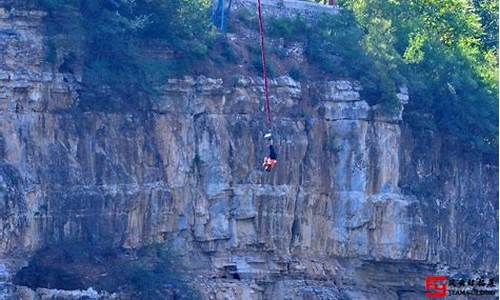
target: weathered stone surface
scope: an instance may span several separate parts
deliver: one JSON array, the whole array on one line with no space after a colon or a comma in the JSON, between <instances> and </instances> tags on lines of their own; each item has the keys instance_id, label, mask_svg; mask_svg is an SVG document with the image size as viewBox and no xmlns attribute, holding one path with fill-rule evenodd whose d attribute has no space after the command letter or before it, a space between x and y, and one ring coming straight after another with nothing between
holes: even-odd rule
<instances>
[{"instance_id":1,"label":"weathered stone surface","mask_svg":"<svg viewBox=\"0 0 500 300\"><path fill-rule=\"evenodd\" d=\"M340 120L368 120L369 116L370 108L368 104L364 101L357 101L352 103L340 102L325 102L321 104L324 109L324 118L331 121Z\"/></svg>"},{"instance_id":2,"label":"weathered stone surface","mask_svg":"<svg viewBox=\"0 0 500 300\"><path fill-rule=\"evenodd\" d=\"M39 288L34 291L26 287L17 287L15 292L19 298L19 300L77 300L81 299L96 300L110 300L119 299L117 294L112 294L105 292L98 292L91 288L84 290L74 290L70 291L53 289Z\"/></svg>"},{"instance_id":3,"label":"weathered stone surface","mask_svg":"<svg viewBox=\"0 0 500 300\"><path fill-rule=\"evenodd\" d=\"M312 87L314 95L323 101L334 101L338 102L351 101L360 101L360 96L359 92L361 88L358 83L353 83L349 81L343 80L338 81L333 81L321 82L313 84Z\"/></svg>"},{"instance_id":4,"label":"weathered stone surface","mask_svg":"<svg viewBox=\"0 0 500 300\"><path fill-rule=\"evenodd\" d=\"M145 115L126 112L105 113L91 110L83 113L78 109L79 75L63 74L43 66L44 49L40 13L4 11L0 13L0 177L0 259L17 258L16 266L0 268L0 295L22 294L27 299L51 299L56 294L65 299L88 297L111 299L110 294L86 296L83 291L30 290L13 286L10 281L12 274L36 250L50 243L76 240L132 248L156 241L164 241L181 253L187 266L198 271L192 282L207 299L380 299L398 299L400 294L422 296L423 277L436 271L436 264L447 265L452 272L498 272L498 246L497 167L466 161L456 154L450 155L435 136L435 152L420 155L409 130L401 124L402 112L383 112L361 100L359 83L344 80L301 84L288 77L274 78L270 83L274 141L279 155L279 163L272 173L262 172L260 165L266 150L262 136L265 131L262 107L263 79L242 76L229 83L217 78L193 77L169 79ZM403 88L398 96L403 105L409 97Z\"/></svg>"}]
</instances>

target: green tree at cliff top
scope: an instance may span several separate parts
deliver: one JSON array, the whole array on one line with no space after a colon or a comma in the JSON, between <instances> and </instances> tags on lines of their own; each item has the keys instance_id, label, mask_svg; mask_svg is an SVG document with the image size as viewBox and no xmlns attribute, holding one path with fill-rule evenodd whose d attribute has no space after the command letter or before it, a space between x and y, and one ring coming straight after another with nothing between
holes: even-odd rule
<instances>
[{"instance_id":1,"label":"green tree at cliff top","mask_svg":"<svg viewBox=\"0 0 500 300\"><path fill-rule=\"evenodd\" d=\"M494 1L436 0L405 0L401 1L385 0L346 0L341 3L355 15L357 22L365 33L362 42L368 54L401 74L407 79L412 99L406 118L420 131L436 128L447 134L450 138L449 143L461 145L463 150L478 151L491 158L497 157L498 137L498 47L498 3Z\"/></svg>"}]
</instances>

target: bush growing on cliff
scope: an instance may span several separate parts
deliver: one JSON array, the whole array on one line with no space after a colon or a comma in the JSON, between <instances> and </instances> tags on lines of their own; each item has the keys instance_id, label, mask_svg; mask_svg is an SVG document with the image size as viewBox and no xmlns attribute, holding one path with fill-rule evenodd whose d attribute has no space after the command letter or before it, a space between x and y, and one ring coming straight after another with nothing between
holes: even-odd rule
<instances>
[{"instance_id":1,"label":"bush growing on cliff","mask_svg":"<svg viewBox=\"0 0 500 300\"><path fill-rule=\"evenodd\" d=\"M40 6L49 12L46 18L50 62L58 59L61 64L65 57L55 57L54 48L59 48L62 55L76 54L83 66L83 83L93 99L102 102L99 98L121 99L136 96L138 90L147 94L154 91L154 85L160 83L169 75L185 71L193 63L204 58L213 39L213 33L209 18L209 0L179 0L163 1L159 0L115 1L92 1L74 0L70 1L52 0L40 0ZM113 107L112 103L104 103L104 107ZM155 50L147 45L156 45ZM152 68L151 60L157 65ZM111 92L114 97L107 94Z\"/></svg>"},{"instance_id":2,"label":"bush growing on cliff","mask_svg":"<svg viewBox=\"0 0 500 300\"><path fill-rule=\"evenodd\" d=\"M163 244L152 244L136 250L126 250L78 242L69 242L51 245L37 251L32 258L27 266L23 268L15 275L14 282L19 285L24 285L34 289L41 287L67 290L78 289L86 289L90 287L111 292L119 292L130 295L135 299L196 299L200 297L187 283L182 266L177 260L175 255Z\"/></svg>"},{"instance_id":3,"label":"bush growing on cliff","mask_svg":"<svg viewBox=\"0 0 500 300\"><path fill-rule=\"evenodd\" d=\"M290 69L288 73L288 75L292 78L297 81L303 80L306 77L303 71L300 66L296 65L293 65Z\"/></svg>"},{"instance_id":4,"label":"bush growing on cliff","mask_svg":"<svg viewBox=\"0 0 500 300\"><path fill-rule=\"evenodd\" d=\"M252 59L251 64L255 72L261 76L262 70L262 61L260 56L254 56ZM275 77L277 73L274 66L271 62L266 62L266 72L268 77Z\"/></svg>"},{"instance_id":5,"label":"bush growing on cliff","mask_svg":"<svg viewBox=\"0 0 500 300\"><path fill-rule=\"evenodd\" d=\"M284 17L278 18L273 18L269 19L269 24L267 25L268 33L272 36L278 36L290 40L295 40L303 38L307 31L308 26L305 18L298 16L294 18L288 18Z\"/></svg>"},{"instance_id":6,"label":"bush growing on cliff","mask_svg":"<svg viewBox=\"0 0 500 300\"><path fill-rule=\"evenodd\" d=\"M268 31L271 36L285 38L285 40L302 41L304 45L304 51L309 63L315 65L321 70L333 77L342 77L353 78L361 81L363 85L362 97L371 103L381 103L386 104L388 108L392 108L397 101L395 95L396 84L403 81L402 76L387 67L386 62L377 60L372 57L368 56L362 45L363 32L357 24L352 13L345 10L336 15L328 14L322 14L314 20L307 20L301 17L291 18L284 17L272 18L268 26Z\"/></svg>"},{"instance_id":7,"label":"bush growing on cliff","mask_svg":"<svg viewBox=\"0 0 500 300\"><path fill-rule=\"evenodd\" d=\"M139 250L138 255L142 260L133 262L125 266L123 272L127 282L130 282L134 294L137 298L149 300L169 298L178 299L198 299L199 295L191 288L188 285L186 281L179 271L183 269L182 265L175 260L173 255L168 248L160 244L154 244L144 247ZM166 297L165 291L169 291L172 297Z\"/></svg>"}]
</instances>

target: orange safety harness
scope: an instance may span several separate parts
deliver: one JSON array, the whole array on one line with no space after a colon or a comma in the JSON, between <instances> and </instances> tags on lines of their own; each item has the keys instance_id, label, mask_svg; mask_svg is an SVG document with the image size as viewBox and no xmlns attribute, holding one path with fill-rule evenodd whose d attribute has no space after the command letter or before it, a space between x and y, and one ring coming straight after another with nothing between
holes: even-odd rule
<instances>
[{"instance_id":1,"label":"orange safety harness","mask_svg":"<svg viewBox=\"0 0 500 300\"><path fill-rule=\"evenodd\" d=\"M263 168L264 167L266 171L270 171L277 163L277 161L276 159L272 159L268 157L265 157L263 164Z\"/></svg>"}]
</instances>

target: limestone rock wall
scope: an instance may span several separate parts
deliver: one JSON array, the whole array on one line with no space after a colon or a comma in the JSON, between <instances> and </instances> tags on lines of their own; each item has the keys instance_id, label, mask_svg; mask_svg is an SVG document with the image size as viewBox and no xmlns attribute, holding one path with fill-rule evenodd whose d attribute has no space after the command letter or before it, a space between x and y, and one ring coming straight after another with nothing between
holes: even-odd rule
<instances>
[{"instance_id":1,"label":"limestone rock wall","mask_svg":"<svg viewBox=\"0 0 500 300\"><path fill-rule=\"evenodd\" d=\"M271 80L274 139L280 162L272 173L263 172L260 165L266 150L263 138L262 83L260 79L242 76L231 82L205 77L170 79L145 112L107 112L81 110L79 92L82 88L78 74L64 74L43 63L45 53L40 12L0 9L0 272L0 293L13 294L17 289L9 284L9 279L34 251L50 243L77 240L127 247L137 247L155 241L166 241L184 256L184 262L202 277L192 281L203 290L207 299L306 299L375 299L398 299L402 293L420 300L424 277L436 270L436 265L444 265L448 271L497 272L498 245L497 168L450 157L444 165L445 147L436 147L431 154L419 155L410 130L402 125L402 111L387 113L377 106L369 106L360 96L361 85L350 81L298 82L286 76ZM409 97L403 87L399 96L403 107ZM227 273L238 274L239 280L227 280Z\"/></svg>"}]
</instances>

